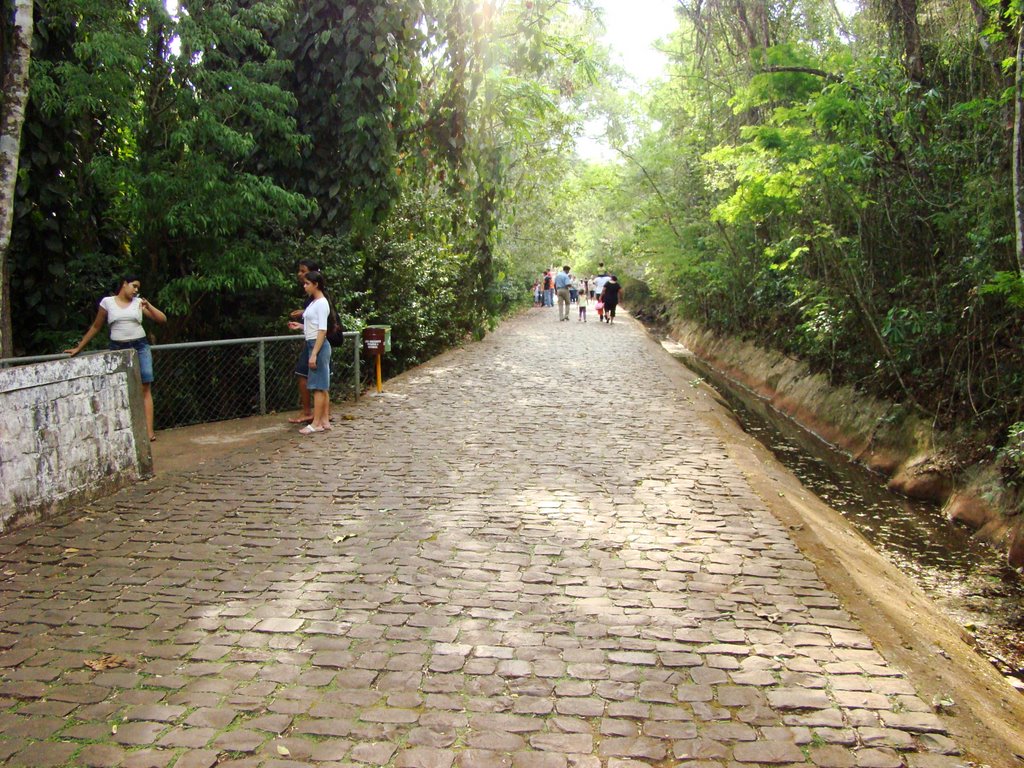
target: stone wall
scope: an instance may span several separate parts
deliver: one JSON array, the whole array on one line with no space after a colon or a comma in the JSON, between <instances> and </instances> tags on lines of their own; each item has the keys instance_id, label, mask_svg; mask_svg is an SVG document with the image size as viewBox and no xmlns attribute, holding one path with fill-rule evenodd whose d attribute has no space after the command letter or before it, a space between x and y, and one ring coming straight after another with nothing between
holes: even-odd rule
<instances>
[{"instance_id":1,"label":"stone wall","mask_svg":"<svg viewBox=\"0 0 1024 768\"><path fill-rule=\"evenodd\" d=\"M73 507L152 474L152 458L145 425L141 385L136 358L131 350L110 352L0 370L0 532Z\"/></svg>"}]
</instances>

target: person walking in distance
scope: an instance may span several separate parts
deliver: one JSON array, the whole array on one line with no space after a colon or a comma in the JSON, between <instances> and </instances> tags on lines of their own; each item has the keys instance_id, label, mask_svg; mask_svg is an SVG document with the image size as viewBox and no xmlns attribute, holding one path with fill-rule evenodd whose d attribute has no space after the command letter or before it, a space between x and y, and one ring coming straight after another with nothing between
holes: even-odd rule
<instances>
[{"instance_id":1,"label":"person walking in distance","mask_svg":"<svg viewBox=\"0 0 1024 768\"><path fill-rule=\"evenodd\" d=\"M555 289L558 299L559 321L569 321L570 295L570 288L571 282L569 265L565 265L560 273L555 278Z\"/></svg>"},{"instance_id":2,"label":"person walking in distance","mask_svg":"<svg viewBox=\"0 0 1024 768\"><path fill-rule=\"evenodd\" d=\"M592 283L595 298L601 296L604 285L609 281L610 277L605 270L603 262L599 266L599 274L593 278Z\"/></svg>"},{"instance_id":3,"label":"person walking in distance","mask_svg":"<svg viewBox=\"0 0 1024 768\"><path fill-rule=\"evenodd\" d=\"M554 294L553 279L550 270L546 270L542 278L543 294L543 306L548 307L554 307Z\"/></svg>"},{"instance_id":4,"label":"person walking in distance","mask_svg":"<svg viewBox=\"0 0 1024 768\"><path fill-rule=\"evenodd\" d=\"M603 290L605 317L606 323L613 324L615 316L617 304L619 303L622 293L622 288L615 275L611 275L609 279L605 284Z\"/></svg>"},{"instance_id":5,"label":"person walking in distance","mask_svg":"<svg viewBox=\"0 0 1024 768\"><path fill-rule=\"evenodd\" d=\"M141 284L140 278L131 274L121 277L114 294L101 300L95 319L77 345L64 351L71 356L77 355L100 330L106 322L109 326L109 350L134 349L138 356L143 393L143 401L148 435L151 442L156 439L154 427L154 413L151 387L154 380L152 354L142 323L144 316L161 325L167 321L165 314L139 295Z\"/></svg>"},{"instance_id":6,"label":"person walking in distance","mask_svg":"<svg viewBox=\"0 0 1024 768\"><path fill-rule=\"evenodd\" d=\"M299 424L310 423L313 419L310 394L307 385L307 380L305 376L296 376L301 411L300 415L288 419L288 423ZM319 265L310 259L302 259L297 262L296 276L300 287L304 285L306 274L313 271L320 272ZM304 310L308 307L311 302L310 296L306 295L302 309L293 310L289 315L290 319L297 322L302 319ZM297 368L302 364L306 354L306 350L303 346L299 353L299 359L297 363Z\"/></svg>"},{"instance_id":7,"label":"person walking in distance","mask_svg":"<svg viewBox=\"0 0 1024 768\"><path fill-rule=\"evenodd\" d=\"M330 360L331 346L326 337L330 325L332 311L326 293L324 276L319 271L310 271L304 277L303 290L312 299L302 314L302 322L290 321L287 326L293 330L304 330L306 355L300 356L300 362L295 371L298 376L306 378L306 386L311 394L313 402L313 420L299 431L306 435L330 430L329 411Z\"/></svg>"},{"instance_id":8,"label":"person walking in distance","mask_svg":"<svg viewBox=\"0 0 1024 768\"><path fill-rule=\"evenodd\" d=\"M577 302L579 310L579 314L578 321L585 322L587 321L586 312L589 300L586 290L582 290L579 294Z\"/></svg>"}]
</instances>

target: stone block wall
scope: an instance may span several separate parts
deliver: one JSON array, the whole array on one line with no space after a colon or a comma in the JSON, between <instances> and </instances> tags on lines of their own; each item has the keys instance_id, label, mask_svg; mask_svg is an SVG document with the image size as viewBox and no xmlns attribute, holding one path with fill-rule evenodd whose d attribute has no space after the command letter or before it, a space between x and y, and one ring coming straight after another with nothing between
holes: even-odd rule
<instances>
[{"instance_id":1,"label":"stone block wall","mask_svg":"<svg viewBox=\"0 0 1024 768\"><path fill-rule=\"evenodd\" d=\"M0 532L73 507L152 474L152 457L146 431L137 359L132 351L108 352L0 370Z\"/></svg>"}]
</instances>

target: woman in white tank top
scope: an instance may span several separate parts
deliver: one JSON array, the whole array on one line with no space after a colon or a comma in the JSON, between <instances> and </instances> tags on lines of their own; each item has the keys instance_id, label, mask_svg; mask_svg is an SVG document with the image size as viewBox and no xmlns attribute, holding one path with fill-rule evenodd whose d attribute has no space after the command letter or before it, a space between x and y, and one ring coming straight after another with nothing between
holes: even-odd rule
<instances>
[{"instance_id":1,"label":"woman in white tank top","mask_svg":"<svg viewBox=\"0 0 1024 768\"><path fill-rule=\"evenodd\" d=\"M140 279L134 275L126 275L120 279L115 295L104 297L100 302L96 317L79 343L74 347L67 349L65 353L73 356L78 354L101 329L105 323L109 324L110 349L135 349L138 354L143 393L144 407L149 438L155 440L151 386L153 379L152 355L142 323L144 316L160 324L166 323L166 315L143 298L139 297Z\"/></svg>"}]
</instances>

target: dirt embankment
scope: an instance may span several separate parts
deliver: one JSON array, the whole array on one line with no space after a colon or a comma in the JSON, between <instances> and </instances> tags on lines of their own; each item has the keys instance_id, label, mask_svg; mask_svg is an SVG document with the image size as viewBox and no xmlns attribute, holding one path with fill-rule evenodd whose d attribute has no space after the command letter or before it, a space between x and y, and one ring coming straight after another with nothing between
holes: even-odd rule
<instances>
[{"instance_id":1,"label":"dirt embankment","mask_svg":"<svg viewBox=\"0 0 1024 768\"><path fill-rule=\"evenodd\" d=\"M982 465L955 469L950 457L953 436L932 430L931 425L895 404L871 398L848 387L832 387L823 375L812 373L806 365L780 353L760 348L751 343L718 336L690 322L675 322L670 329L671 336L712 367L768 400L772 406L834 445L848 452L855 460L889 477L889 488L908 496L940 503L949 519L971 526L977 535L1007 553L1008 562L1015 567L1024 566L1024 515L1015 514L1019 500L1004 488L994 467Z\"/></svg>"}]
</instances>

